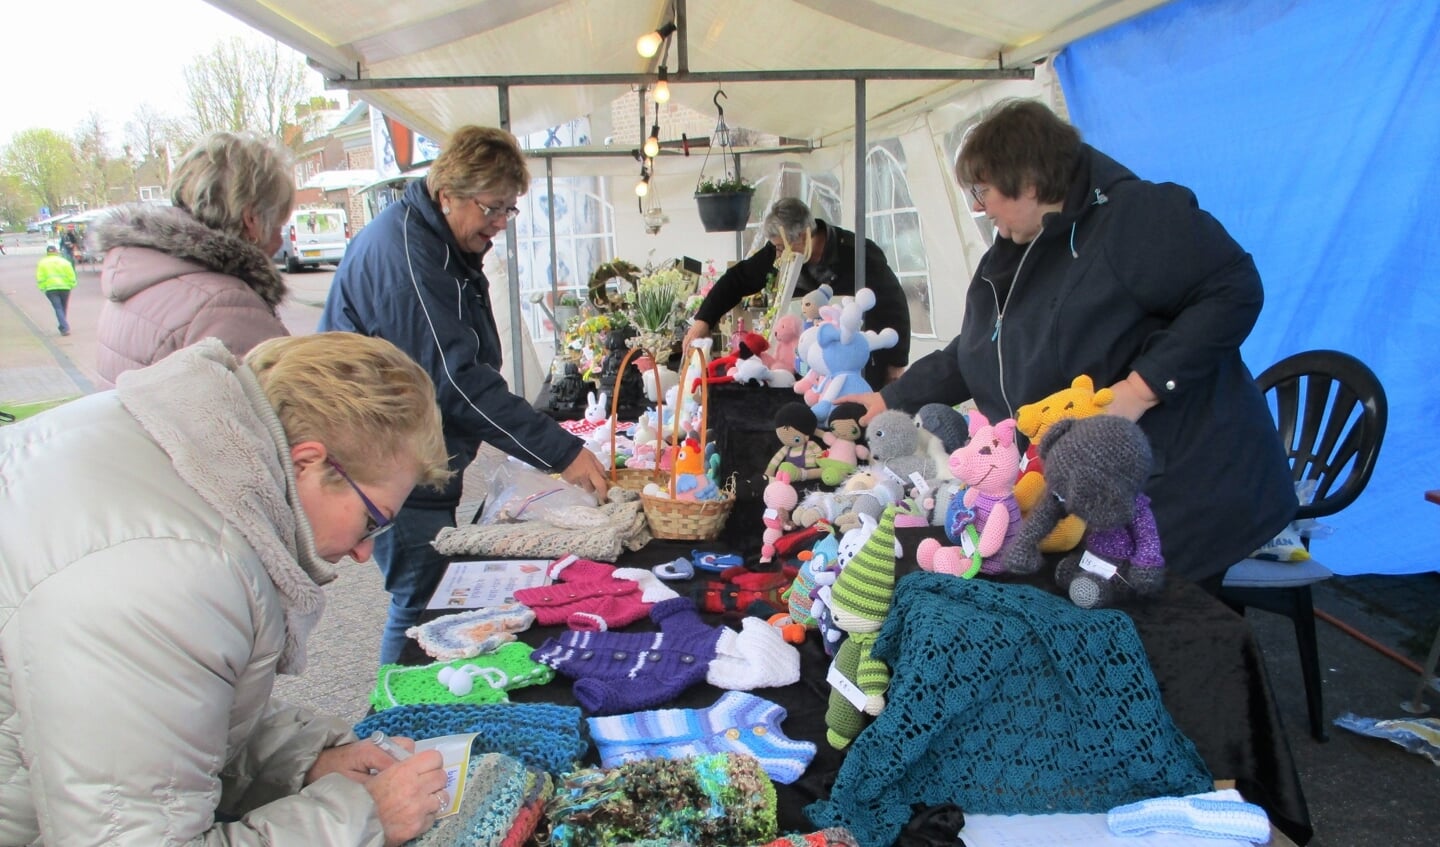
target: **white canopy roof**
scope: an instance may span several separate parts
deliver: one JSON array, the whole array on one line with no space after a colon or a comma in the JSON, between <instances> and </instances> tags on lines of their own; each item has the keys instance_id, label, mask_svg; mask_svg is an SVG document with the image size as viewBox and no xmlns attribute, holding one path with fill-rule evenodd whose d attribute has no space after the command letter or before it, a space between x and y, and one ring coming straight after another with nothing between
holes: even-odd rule
<instances>
[{"instance_id":1,"label":"white canopy roof","mask_svg":"<svg viewBox=\"0 0 1440 847\"><path fill-rule=\"evenodd\" d=\"M347 170L330 170L318 172L305 182L301 188L317 188L322 191L326 192L349 188L363 188L375 182L380 177L375 169L349 169Z\"/></svg>"},{"instance_id":2,"label":"white canopy roof","mask_svg":"<svg viewBox=\"0 0 1440 847\"><path fill-rule=\"evenodd\" d=\"M216 6L302 52L340 88L359 81L430 78L433 86L359 90L358 95L427 136L442 139L462 124L501 125L500 104L494 85L479 90L458 77L500 78L591 75L596 84L530 85L531 78L509 89L510 128L518 135L541 130L578 117L605 115L611 101L658 68L660 58L642 59L635 50L636 38L683 13L686 26L672 40L667 59L675 101L708 112L717 82L711 79L675 85L683 51L690 74L737 72L908 69L939 71L1018 69L1076 39L1161 4L1165 0L672 0L381 0L208 0ZM842 78L826 81L724 82L732 124L821 145L843 140L855 126L855 84ZM974 81L910 79L867 82L865 97L867 121L904 118L951 98Z\"/></svg>"}]
</instances>

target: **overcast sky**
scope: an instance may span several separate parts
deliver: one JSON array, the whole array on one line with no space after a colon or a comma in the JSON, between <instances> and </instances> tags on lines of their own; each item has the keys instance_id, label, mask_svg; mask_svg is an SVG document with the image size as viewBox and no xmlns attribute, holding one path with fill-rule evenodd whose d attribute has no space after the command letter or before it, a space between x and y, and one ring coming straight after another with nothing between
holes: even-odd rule
<instances>
[{"instance_id":1,"label":"overcast sky","mask_svg":"<svg viewBox=\"0 0 1440 847\"><path fill-rule=\"evenodd\" d=\"M70 137L92 109L105 120L111 143L117 150L124 137L124 126L142 103L148 102L162 112L177 117L184 113L184 66L198 54L206 52L215 41L234 35L255 34L251 28L201 0L64 0L58 4L33 0L0 0L0 147L8 143L16 132L37 127L54 129Z\"/></svg>"}]
</instances>

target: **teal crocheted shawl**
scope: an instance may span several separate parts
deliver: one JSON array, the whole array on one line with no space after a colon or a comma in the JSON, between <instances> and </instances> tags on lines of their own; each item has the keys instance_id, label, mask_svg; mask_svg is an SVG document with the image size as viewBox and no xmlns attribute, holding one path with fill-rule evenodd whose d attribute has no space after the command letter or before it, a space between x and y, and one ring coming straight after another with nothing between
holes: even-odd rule
<instances>
[{"instance_id":1,"label":"teal crocheted shawl","mask_svg":"<svg viewBox=\"0 0 1440 847\"><path fill-rule=\"evenodd\" d=\"M1175 726L1163 705L1142 644L1128 615L1114 610L1081 610L1066 600L1031 587L921 572L905 576L897 585L892 608L873 651L894 671L884 710L854 742L839 772L830 799L809 805L805 812L817 826L848 826L863 847L890 845L911 816L911 804L957 803L967 814L1095 813L1150 797L1210 791L1213 780L1193 745Z\"/></svg>"}]
</instances>

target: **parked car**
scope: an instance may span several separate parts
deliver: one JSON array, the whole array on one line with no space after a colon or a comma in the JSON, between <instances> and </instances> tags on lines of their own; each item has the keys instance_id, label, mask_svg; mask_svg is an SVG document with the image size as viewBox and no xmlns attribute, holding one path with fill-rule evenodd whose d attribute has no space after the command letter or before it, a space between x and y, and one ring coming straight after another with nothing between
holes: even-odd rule
<instances>
[{"instance_id":1,"label":"parked car","mask_svg":"<svg viewBox=\"0 0 1440 847\"><path fill-rule=\"evenodd\" d=\"M320 209L300 209L293 212L281 231L282 243L274 258L277 263L282 264L288 272L297 272L303 267L317 267L322 264L337 265L343 257L352 235L345 210L337 208Z\"/></svg>"}]
</instances>

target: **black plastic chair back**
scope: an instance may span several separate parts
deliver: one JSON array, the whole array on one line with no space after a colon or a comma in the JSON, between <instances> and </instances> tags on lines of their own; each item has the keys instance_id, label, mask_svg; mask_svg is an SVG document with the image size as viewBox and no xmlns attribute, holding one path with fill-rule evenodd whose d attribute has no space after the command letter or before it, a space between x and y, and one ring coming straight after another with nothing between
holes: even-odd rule
<instances>
[{"instance_id":1,"label":"black plastic chair back","mask_svg":"<svg viewBox=\"0 0 1440 847\"><path fill-rule=\"evenodd\" d=\"M1300 506L1296 518L1317 518L1335 514L1350 505L1364 489L1372 475L1387 425L1388 407L1385 392L1378 378L1365 364L1350 354L1332 350L1313 350L1292 355L1267 368L1255 381L1266 395L1288 455L1294 481L1313 480L1316 484L1312 502Z\"/></svg>"}]
</instances>

